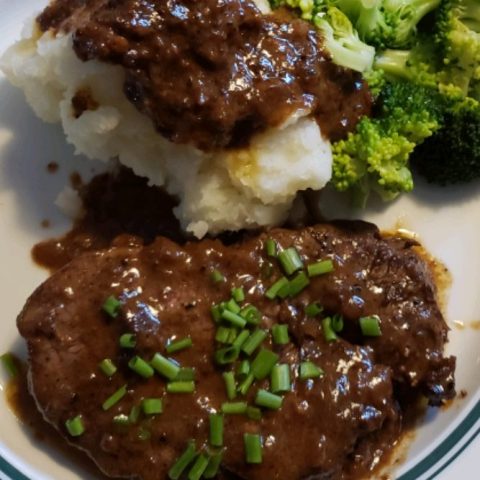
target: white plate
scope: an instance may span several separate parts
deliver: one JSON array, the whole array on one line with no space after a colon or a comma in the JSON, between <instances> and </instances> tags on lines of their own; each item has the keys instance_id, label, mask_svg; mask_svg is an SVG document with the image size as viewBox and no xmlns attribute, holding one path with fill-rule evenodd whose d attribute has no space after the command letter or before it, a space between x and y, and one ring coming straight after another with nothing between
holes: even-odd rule
<instances>
[{"instance_id":1,"label":"white plate","mask_svg":"<svg viewBox=\"0 0 480 480\"><path fill-rule=\"evenodd\" d=\"M468 393L465 399L458 399L449 409L431 412L419 429L405 461L396 471L397 480L452 479L461 474L464 480L479 479L475 453L480 455L480 439L475 439L480 427L480 330L468 327L480 317L480 182L466 186L443 189L418 184L414 194L403 197L393 204L372 206L366 212L352 212L324 199L334 216L360 217L373 221L383 228L391 229L400 225L419 234L426 247L447 265L452 274L453 280L447 312L448 323L452 327L448 351L458 357L457 376L458 391L465 389ZM69 222L54 206L54 199L68 181L69 172L76 170L89 175L100 166L73 154L72 148L66 145L63 134L58 126L45 125L36 119L24 101L23 95L0 77L0 303L1 307L0 352L12 350L24 354L24 347L16 331L15 320L27 297L46 276L46 272L35 266L29 256L30 248L38 241L68 229ZM0 395L0 474L13 480L40 479L70 480L89 476L31 437L8 410L4 396ZM18 36L24 19L40 9L46 0L0 0L0 16L1 22L0 53ZM60 164L59 173L47 174L46 166L51 160ZM44 218L52 221L52 228L47 230L39 226ZM0 373L0 391L5 384L6 377ZM464 322L464 330L455 326L455 322Z\"/></svg>"}]
</instances>

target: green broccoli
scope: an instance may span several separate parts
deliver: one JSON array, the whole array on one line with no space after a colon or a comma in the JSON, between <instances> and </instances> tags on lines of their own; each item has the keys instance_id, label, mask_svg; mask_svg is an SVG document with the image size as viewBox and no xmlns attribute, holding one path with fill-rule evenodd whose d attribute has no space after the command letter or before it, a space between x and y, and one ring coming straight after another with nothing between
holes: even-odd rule
<instances>
[{"instance_id":1,"label":"green broccoli","mask_svg":"<svg viewBox=\"0 0 480 480\"><path fill-rule=\"evenodd\" d=\"M412 158L413 164L417 169L429 182L442 185L467 182L475 179L480 178L480 104L475 100L468 98L461 101L452 100L452 105L448 108L445 114L442 128L415 149Z\"/></svg>"},{"instance_id":2,"label":"green broccoli","mask_svg":"<svg viewBox=\"0 0 480 480\"><path fill-rule=\"evenodd\" d=\"M436 90L400 81L394 83L386 83L379 97L381 110L375 118L364 117L359 123L355 132L349 134L347 138L332 145L334 157L332 182L335 188L341 191L353 189L359 203L358 197L364 199L372 189L386 199L392 199L400 193L411 191L414 185L409 167L409 157L415 147L441 127L442 115L442 98Z\"/></svg>"}]
</instances>

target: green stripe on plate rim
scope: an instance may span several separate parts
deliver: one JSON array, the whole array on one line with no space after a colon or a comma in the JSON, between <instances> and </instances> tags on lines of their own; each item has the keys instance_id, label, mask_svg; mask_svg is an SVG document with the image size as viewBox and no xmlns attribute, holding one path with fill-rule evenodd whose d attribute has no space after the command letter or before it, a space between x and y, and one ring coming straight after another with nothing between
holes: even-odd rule
<instances>
[{"instance_id":1,"label":"green stripe on plate rim","mask_svg":"<svg viewBox=\"0 0 480 480\"><path fill-rule=\"evenodd\" d=\"M446 454L450 452L453 447L457 445L459 441L465 438L467 434L480 417L480 400L460 424L454 430L449 436L426 457L417 464L411 469L396 480L416 480L422 475L439 463ZM437 469L427 480L432 480L457 458L477 436L480 432L480 428L478 428L457 451L444 464L440 465ZM0 455L0 472L4 473L12 480L31 480L18 470Z\"/></svg>"}]
</instances>

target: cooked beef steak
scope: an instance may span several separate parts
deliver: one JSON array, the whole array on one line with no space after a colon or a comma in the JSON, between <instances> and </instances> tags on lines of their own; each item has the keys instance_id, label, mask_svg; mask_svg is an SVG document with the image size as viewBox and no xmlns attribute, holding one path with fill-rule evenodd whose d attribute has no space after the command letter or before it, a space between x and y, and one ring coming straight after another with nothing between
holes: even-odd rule
<instances>
[{"instance_id":1,"label":"cooked beef steak","mask_svg":"<svg viewBox=\"0 0 480 480\"><path fill-rule=\"evenodd\" d=\"M223 471L245 479L349 478L377 463L384 452L389 451L399 436L401 413L395 396L397 391L423 392L433 405L454 396L454 359L442 356L448 330L436 302L436 291L428 266L415 250L415 242L401 238L382 238L374 226L360 222L318 225L300 230L275 229L228 247L212 239L180 246L161 237L147 247L132 244L78 257L40 286L28 301L17 322L20 332L28 342L31 390L46 420L56 426L72 443L85 450L109 476L138 477L145 480L166 478L166 472L192 438L199 448L208 441L208 415L227 400L221 371L213 362L216 326L211 317L211 306L229 298L232 287L243 286L247 300L263 313L263 327L286 322L293 342L283 347L268 345L279 353L281 362L292 365L292 391L286 394L280 411L265 411L260 422L241 415L226 415ZM306 264L322 259L333 259L335 271L312 279L310 285L294 298L271 301L264 293L282 274L280 267L266 256L264 242L273 237L283 249L295 245ZM129 369L126 363L135 354L149 360L155 352L164 353L168 339L191 336L194 347L172 355L182 365L196 369L196 389L194 394L167 394L164 380L158 375L144 380ZM127 414L146 397L164 397L164 412L125 428L113 425L114 415ZM326 342L319 319L305 316L304 308L316 300L325 307L325 314L341 313L346 327L337 341ZM261 465L247 465L244 460L243 433L261 433L264 442L263 461ZM378 314L383 335L375 338L362 337L358 323L359 316ZM312 360L325 371L323 378L302 382L297 375L299 361ZM70 439L64 427L66 419L82 414L86 430L82 436ZM104 302L111 294L122 300L121 314L111 319L101 310ZM103 401L124 384L128 385L128 394L110 410L102 410ZM110 380L99 371L98 363L105 358L112 358L120 369ZM135 333L137 341L134 351L119 348L119 337L125 332ZM226 281L215 284L209 277L213 269L221 271ZM250 402L259 386L268 387L260 380L250 390L247 398ZM370 441L376 448L366 448Z\"/></svg>"}]
</instances>

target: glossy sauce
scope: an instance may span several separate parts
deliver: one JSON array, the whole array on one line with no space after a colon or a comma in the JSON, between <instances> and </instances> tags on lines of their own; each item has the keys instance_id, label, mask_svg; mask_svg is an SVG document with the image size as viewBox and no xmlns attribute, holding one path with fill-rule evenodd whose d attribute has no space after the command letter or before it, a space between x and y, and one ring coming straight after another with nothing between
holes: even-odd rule
<instances>
[{"instance_id":1,"label":"glossy sauce","mask_svg":"<svg viewBox=\"0 0 480 480\"><path fill-rule=\"evenodd\" d=\"M150 117L160 133L173 142L193 144L203 150L244 146L256 132L280 125L293 114L314 114L325 137L336 140L353 130L361 116L371 114L371 96L360 74L334 65L325 51L316 30L305 21L294 18L283 10L264 16L251 0L123 0L114 2L102 0L56 0L37 18L42 31L52 29L73 32L73 47L79 58L85 61L95 59L123 66L125 73L124 93L137 109ZM73 109L76 118L85 110L96 108L96 100L80 90L74 98Z\"/></svg>"}]
</instances>

